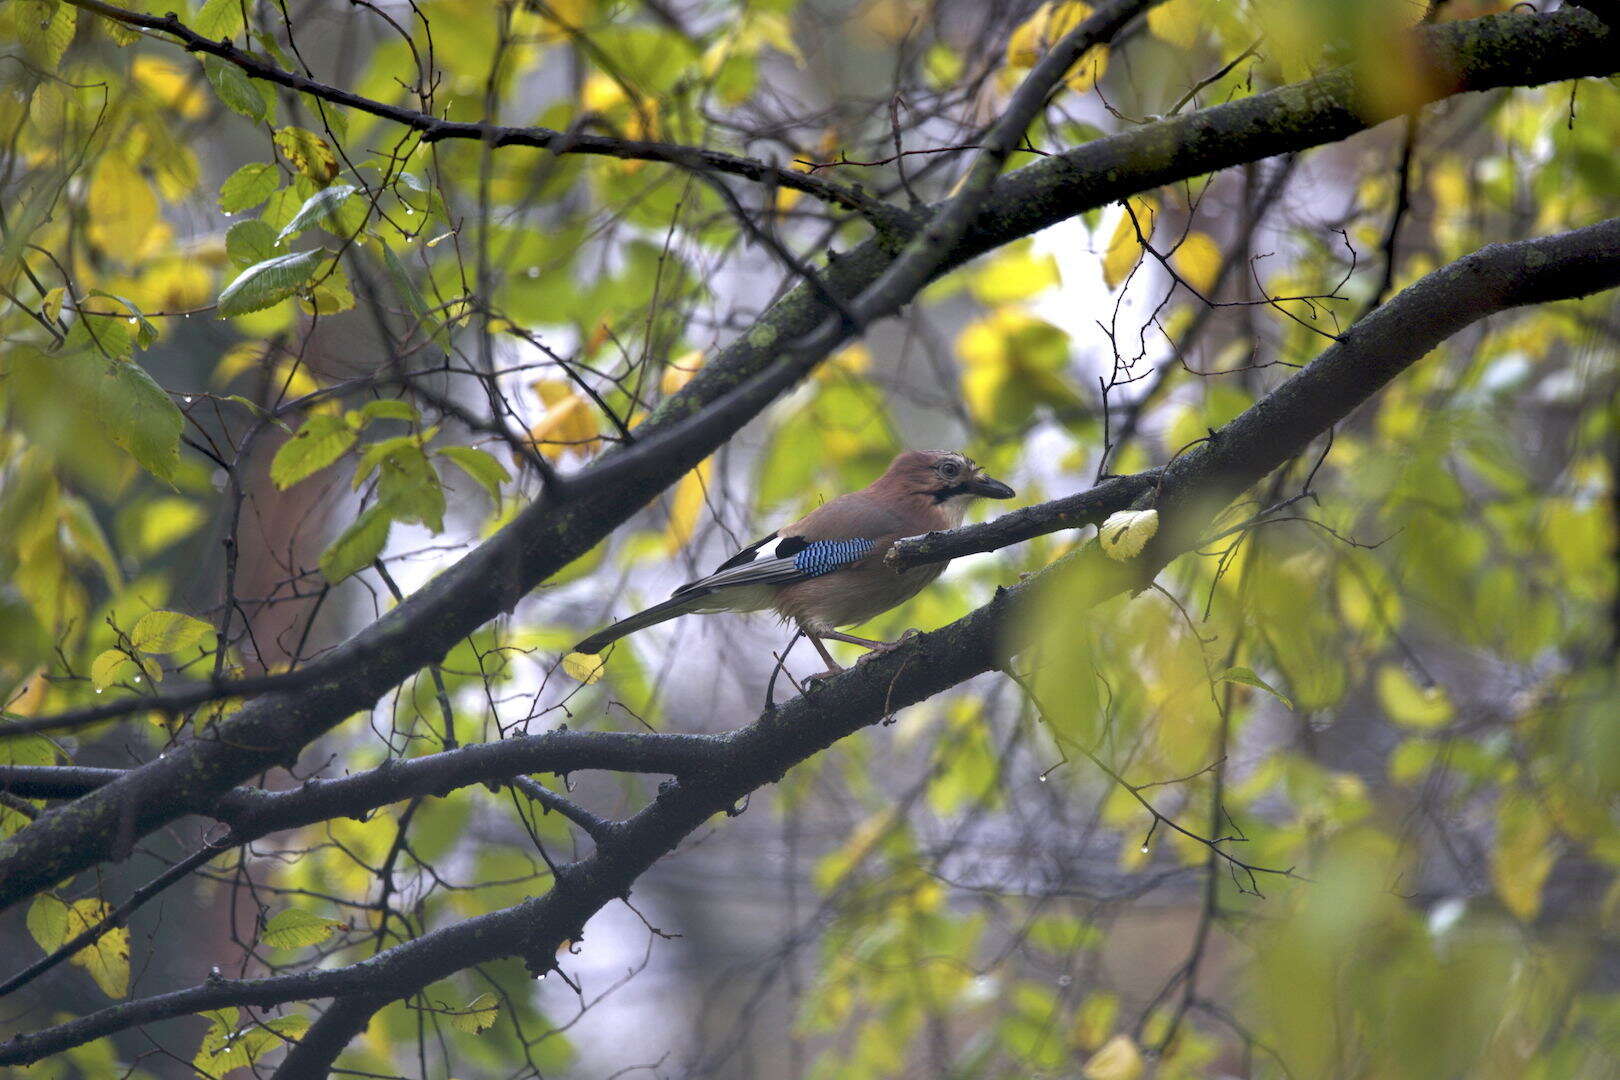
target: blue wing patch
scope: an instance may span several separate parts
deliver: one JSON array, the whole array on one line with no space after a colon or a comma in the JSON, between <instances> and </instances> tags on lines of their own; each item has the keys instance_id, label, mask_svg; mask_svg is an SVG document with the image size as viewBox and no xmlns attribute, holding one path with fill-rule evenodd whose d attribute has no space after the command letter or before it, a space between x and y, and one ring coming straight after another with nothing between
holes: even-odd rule
<instances>
[{"instance_id":1,"label":"blue wing patch","mask_svg":"<svg viewBox=\"0 0 1620 1080\"><path fill-rule=\"evenodd\" d=\"M844 540L824 540L810 543L792 557L796 569L808 578L820 576L842 568L863 558L877 545L872 539L848 539Z\"/></svg>"}]
</instances>

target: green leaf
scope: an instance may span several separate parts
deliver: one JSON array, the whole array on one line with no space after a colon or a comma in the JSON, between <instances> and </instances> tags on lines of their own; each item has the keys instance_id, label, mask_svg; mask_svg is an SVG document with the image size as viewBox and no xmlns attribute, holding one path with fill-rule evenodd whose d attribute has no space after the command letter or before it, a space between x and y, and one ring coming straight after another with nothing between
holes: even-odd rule
<instances>
[{"instance_id":1,"label":"green leaf","mask_svg":"<svg viewBox=\"0 0 1620 1080\"><path fill-rule=\"evenodd\" d=\"M479 1034L493 1027L499 1015L498 1002L492 994L485 992L462 1009L452 1013L449 1018L451 1026L457 1030L469 1034Z\"/></svg>"},{"instance_id":2,"label":"green leaf","mask_svg":"<svg viewBox=\"0 0 1620 1080\"><path fill-rule=\"evenodd\" d=\"M510 476L506 469L492 454L474 447L452 446L442 448L437 452L439 456L449 459L475 481L485 488L498 503L501 496L501 484L510 480Z\"/></svg>"},{"instance_id":3,"label":"green leaf","mask_svg":"<svg viewBox=\"0 0 1620 1080\"><path fill-rule=\"evenodd\" d=\"M279 183L279 172L273 164L259 162L253 162L242 166L223 182L220 189L218 203L221 210L229 214L250 210L263 202L276 190Z\"/></svg>"},{"instance_id":4,"label":"green leaf","mask_svg":"<svg viewBox=\"0 0 1620 1080\"><path fill-rule=\"evenodd\" d=\"M115 647L104 651L97 655L92 662L90 672L92 683L96 690L103 691L112 686L125 682L141 670L140 666L123 651Z\"/></svg>"},{"instance_id":5,"label":"green leaf","mask_svg":"<svg viewBox=\"0 0 1620 1080\"><path fill-rule=\"evenodd\" d=\"M341 417L319 414L312 417L279 448L271 464L271 479L279 489L285 489L336 462L355 443L356 433Z\"/></svg>"},{"instance_id":6,"label":"green leaf","mask_svg":"<svg viewBox=\"0 0 1620 1080\"><path fill-rule=\"evenodd\" d=\"M148 653L166 654L176 652L201 643L213 634L213 628L206 622L178 612L160 610L147 613L138 620L130 634L132 647Z\"/></svg>"},{"instance_id":7,"label":"green leaf","mask_svg":"<svg viewBox=\"0 0 1620 1080\"><path fill-rule=\"evenodd\" d=\"M442 530L445 501L442 486L436 471L420 446L411 443L397 448L380 461L378 492L379 500L396 520L423 523L436 533Z\"/></svg>"},{"instance_id":8,"label":"green leaf","mask_svg":"<svg viewBox=\"0 0 1620 1080\"><path fill-rule=\"evenodd\" d=\"M193 1060L193 1065L200 1076L223 1077L235 1070L251 1067L269 1052L285 1046L306 1032L311 1022L305 1016L291 1015L252 1022L238 1029L238 1010L232 1006L223 1009L202 1013L211 1023Z\"/></svg>"},{"instance_id":9,"label":"green leaf","mask_svg":"<svg viewBox=\"0 0 1620 1080\"><path fill-rule=\"evenodd\" d=\"M343 923L297 908L287 908L269 919L261 936L264 943L274 948L283 949L299 948L317 944L327 939L333 932L344 927Z\"/></svg>"},{"instance_id":10,"label":"green leaf","mask_svg":"<svg viewBox=\"0 0 1620 1080\"><path fill-rule=\"evenodd\" d=\"M26 919L26 925L31 935L42 950L48 953L54 952L66 939L68 904L49 893L40 893L29 907Z\"/></svg>"},{"instance_id":11,"label":"green leaf","mask_svg":"<svg viewBox=\"0 0 1620 1080\"><path fill-rule=\"evenodd\" d=\"M268 106L260 90L239 67L212 56L203 60L205 74L221 101L232 110L256 122L263 121L268 117Z\"/></svg>"},{"instance_id":12,"label":"green leaf","mask_svg":"<svg viewBox=\"0 0 1620 1080\"><path fill-rule=\"evenodd\" d=\"M216 41L237 36L246 29L243 14L244 7L239 0L207 0L200 9L189 21L191 28L204 37Z\"/></svg>"},{"instance_id":13,"label":"green leaf","mask_svg":"<svg viewBox=\"0 0 1620 1080\"><path fill-rule=\"evenodd\" d=\"M1290 710L1296 708L1290 698L1260 677L1250 668L1242 666L1233 666L1215 676L1215 681L1236 683L1257 688L1269 693Z\"/></svg>"},{"instance_id":14,"label":"green leaf","mask_svg":"<svg viewBox=\"0 0 1620 1080\"><path fill-rule=\"evenodd\" d=\"M388 539L392 519L387 509L380 503L369 507L321 556L319 561L320 569L329 582L336 584L367 566L380 555Z\"/></svg>"},{"instance_id":15,"label":"green leaf","mask_svg":"<svg viewBox=\"0 0 1620 1080\"><path fill-rule=\"evenodd\" d=\"M1451 702L1440 686L1420 687L1402 667L1396 664L1385 664L1379 671L1376 684L1379 700L1389 718L1394 722L1403 726L1422 729L1431 729L1445 726L1452 718L1453 712Z\"/></svg>"},{"instance_id":16,"label":"green leaf","mask_svg":"<svg viewBox=\"0 0 1620 1080\"><path fill-rule=\"evenodd\" d=\"M233 224L226 234L226 255L240 267L247 267L276 257L277 242L274 230L262 220L250 219Z\"/></svg>"},{"instance_id":17,"label":"green leaf","mask_svg":"<svg viewBox=\"0 0 1620 1080\"><path fill-rule=\"evenodd\" d=\"M18 39L23 43L30 58L50 73L56 70L75 35L77 11L72 5L51 0L20 0L13 18Z\"/></svg>"},{"instance_id":18,"label":"green leaf","mask_svg":"<svg viewBox=\"0 0 1620 1080\"><path fill-rule=\"evenodd\" d=\"M309 282L326 253L325 249L318 248L311 251L299 252L268 259L247 268L220 293L217 310L222 318L242 315L267 308L295 294Z\"/></svg>"},{"instance_id":19,"label":"green leaf","mask_svg":"<svg viewBox=\"0 0 1620 1080\"><path fill-rule=\"evenodd\" d=\"M169 480L178 466L180 437L184 424L183 415L167 394L143 368L132 362L111 363L103 376L94 383L101 421L110 440L130 454L145 468L160 479Z\"/></svg>"},{"instance_id":20,"label":"green leaf","mask_svg":"<svg viewBox=\"0 0 1620 1080\"><path fill-rule=\"evenodd\" d=\"M313 225L323 223L330 227L332 218L344 202L358 190L352 185L342 184L320 190L308 198L276 237L278 243L298 234Z\"/></svg>"},{"instance_id":21,"label":"green leaf","mask_svg":"<svg viewBox=\"0 0 1620 1080\"><path fill-rule=\"evenodd\" d=\"M419 417L419 413L415 406L408 402L396 399L381 399L368 402L359 412L360 425L362 429L371 423L380 420L399 420L414 423Z\"/></svg>"}]
</instances>

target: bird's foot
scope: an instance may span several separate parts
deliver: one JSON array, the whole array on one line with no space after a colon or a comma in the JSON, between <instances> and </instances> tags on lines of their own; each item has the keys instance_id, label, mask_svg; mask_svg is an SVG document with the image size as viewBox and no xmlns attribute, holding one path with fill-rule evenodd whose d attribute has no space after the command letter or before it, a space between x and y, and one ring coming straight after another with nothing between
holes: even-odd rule
<instances>
[{"instance_id":1,"label":"bird's foot","mask_svg":"<svg viewBox=\"0 0 1620 1080\"><path fill-rule=\"evenodd\" d=\"M843 673L846 669L839 667L833 667L821 672L813 674L804 678L801 684L801 692L808 695L821 689L825 682L835 676Z\"/></svg>"},{"instance_id":2,"label":"bird's foot","mask_svg":"<svg viewBox=\"0 0 1620 1080\"><path fill-rule=\"evenodd\" d=\"M876 656L887 653L897 648L920 635L921 631L916 628L910 628L905 631L895 640L891 642L877 642L869 647L869 651L859 657L857 661L857 665L865 662Z\"/></svg>"}]
</instances>

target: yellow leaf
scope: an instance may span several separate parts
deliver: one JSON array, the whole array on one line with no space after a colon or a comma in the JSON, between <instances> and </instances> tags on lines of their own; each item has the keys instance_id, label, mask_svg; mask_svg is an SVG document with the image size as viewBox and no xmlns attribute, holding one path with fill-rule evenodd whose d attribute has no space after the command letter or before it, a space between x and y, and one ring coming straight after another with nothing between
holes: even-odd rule
<instances>
[{"instance_id":1,"label":"yellow leaf","mask_svg":"<svg viewBox=\"0 0 1620 1080\"><path fill-rule=\"evenodd\" d=\"M1171 255L1172 264L1188 285L1207 298L1216 281L1222 261L1222 252L1214 240L1206 233L1199 231L1191 231Z\"/></svg>"},{"instance_id":2,"label":"yellow leaf","mask_svg":"<svg viewBox=\"0 0 1620 1080\"><path fill-rule=\"evenodd\" d=\"M298 908L288 908L271 917L265 925L262 937L264 943L274 948L289 949L314 945L323 941L345 924Z\"/></svg>"},{"instance_id":3,"label":"yellow leaf","mask_svg":"<svg viewBox=\"0 0 1620 1080\"><path fill-rule=\"evenodd\" d=\"M1159 526L1159 517L1156 509L1116 512L1107 519L1099 529L1099 541L1105 554L1116 561L1125 561L1136 556L1156 533Z\"/></svg>"},{"instance_id":4,"label":"yellow leaf","mask_svg":"<svg viewBox=\"0 0 1620 1080\"><path fill-rule=\"evenodd\" d=\"M1191 48L1197 41L1202 22L1198 8L1199 0L1168 0L1150 9L1147 15L1147 21L1150 32L1172 46L1183 49Z\"/></svg>"},{"instance_id":5,"label":"yellow leaf","mask_svg":"<svg viewBox=\"0 0 1620 1080\"><path fill-rule=\"evenodd\" d=\"M589 455L599 443L597 417L589 402L577 393L567 381L549 379L536 381L531 387L547 407L546 412L530 430L530 437L541 454L555 461L573 450L581 457Z\"/></svg>"},{"instance_id":6,"label":"yellow leaf","mask_svg":"<svg viewBox=\"0 0 1620 1080\"><path fill-rule=\"evenodd\" d=\"M1156 203L1150 197L1131 197L1130 205L1135 214L1134 224L1130 213L1122 211L1103 257L1103 273L1105 285L1111 290L1117 289L1135 267L1144 250L1137 238L1138 226L1144 238L1151 238Z\"/></svg>"},{"instance_id":7,"label":"yellow leaf","mask_svg":"<svg viewBox=\"0 0 1620 1080\"><path fill-rule=\"evenodd\" d=\"M706 459L695 469L683 477L676 487L671 503L666 534L666 550L671 553L679 550L690 537L704 509L709 477L712 467L712 459Z\"/></svg>"},{"instance_id":8,"label":"yellow leaf","mask_svg":"<svg viewBox=\"0 0 1620 1080\"><path fill-rule=\"evenodd\" d=\"M1391 721L1404 726L1425 729L1441 728L1452 719L1452 706L1444 690L1436 685L1426 689L1419 687L1401 666L1388 663L1380 669L1377 680L1377 691L1380 702Z\"/></svg>"},{"instance_id":9,"label":"yellow leaf","mask_svg":"<svg viewBox=\"0 0 1620 1080\"><path fill-rule=\"evenodd\" d=\"M128 260L140 254L158 218L158 204L151 188L140 172L120 157L109 155L101 158L91 179L87 196L89 240L99 249L122 260Z\"/></svg>"},{"instance_id":10,"label":"yellow leaf","mask_svg":"<svg viewBox=\"0 0 1620 1080\"><path fill-rule=\"evenodd\" d=\"M1136 1080L1143 1072L1144 1064L1134 1040L1129 1035L1119 1034L1110 1039L1100 1050L1087 1061L1081 1073L1085 1080Z\"/></svg>"},{"instance_id":11,"label":"yellow leaf","mask_svg":"<svg viewBox=\"0 0 1620 1080\"><path fill-rule=\"evenodd\" d=\"M1036 254L1025 244L1008 250L994 258L985 268L974 275L971 284L973 294L987 305L1026 300L1057 284L1059 277L1056 260L1049 254Z\"/></svg>"},{"instance_id":12,"label":"yellow leaf","mask_svg":"<svg viewBox=\"0 0 1620 1080\"><path fill-rule=\"evenodd\" d=\"M38 943L48 952L53 952L63 944L102 922L111 910L110 905L98 899L88 898L70 903L42 894L31 907L27 919L28 927ZM86 970L108 997L120 998L127 994L129 971L129 933L127 928L119 927L108 930L92 943L81 948L70 957L72 963Z\"/></svg>"},{"instance_id":13,"label":"yellow leaf","mask_svg":"<svg viewBox=\"0 0 1620 1080\"><path fill-rule=\"evenodd\" d=\"M130 76L167 107L173 109L184 118L195 119L205 114L208 108L208 100L201 87L201 80L192 77L164 58L153 55L143 54L135 57L131 64Z\"/></svg>"},{"instance_id":14,"label":"yellow leaf","mask_svg":"<svg viewBox=\"0 0 1620 1080\"><path fill-rule=\"evenodd\" d=\"M563 657L562 666L565 672L577 681L588 685L599 681L602 676L604 662L600 656L575 652L571 652Z\"/></svg>"},{"instance_id":15,"label":"yellow leaf","mask_svg":"<svg viewBox=\"0 0 1620 1080\"><path fill-rule=\"evenodd\" d=\"M450 1025L458 1031L470 1034L479 1034L493 1026L498 1018L498 1004L492 994L484 993L465 1007L450 1014Z\"/></svg>"},{"instance_id":16,"label":"yellow leaf","mask_svg":"<svg viewBox=\"0 0 1620 1080\"><path fill-rule=\"evenodd\" d=\"M702 367L705 357L701 350L691 350L670 361L661 378L660 386L661 392L667 395L676 393L688 383Z\"/></svg>"},{"instance_id":17,"label":"yellow leaf","mask_svg":"<svg viewBox=\"0 0 1620 1080\"><path fill-rule=\"evenodd\" d=\"M1541 806L1533 797L1516 792L1506 796L1498 810L1496 839L1491 858L1492 881L1498 896L1513 915L1525 923L1534 920L1540 911L1543 887L1558 855L1552 826Z\"/></svg>"},{"instance_id":18,"label":"yellow leaf","mask_svg":"<svg viewBox=\"0 0 1620 1080\"><path fill-rule=\"evenodd\" d=\"M1071 90L1077 93L1084 93L1092 89L1107 71L1110 53L1105 46L1097 46L1085 53L1074 65L1064 79L1065 85Z\"/></svg>"}]
</instances>

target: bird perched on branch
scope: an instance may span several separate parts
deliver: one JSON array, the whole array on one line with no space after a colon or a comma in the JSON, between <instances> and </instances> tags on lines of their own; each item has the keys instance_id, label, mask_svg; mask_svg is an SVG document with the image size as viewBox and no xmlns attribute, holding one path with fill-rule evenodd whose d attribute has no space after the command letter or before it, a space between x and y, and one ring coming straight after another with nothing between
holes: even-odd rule
<instances>
[{"instance_id":1,"label":"bird perched on branch","mask_svg":"<svg viewBox=\"0 0 1620 1080\"><path fill-rule=\"evenodd\" d=\"M668 600L611 625L579 643L573 651L592 656L623 636L687 613L746 612L771 609L799 625L833 673L841 669L822 643L827 639L857 644L879 652L896 645L841 633L837 628L861 623L904 602L936 578L945 567L941 562L896 572L884 564L884 555L897 539L960 526L969 502L978 497L1009 499L1015 491L989 476L963 453L945 451L907 451L897 456L881 476L865 488L839 497L737 552L709 575L679 587Z\"/></svg>"}]
</instances>

